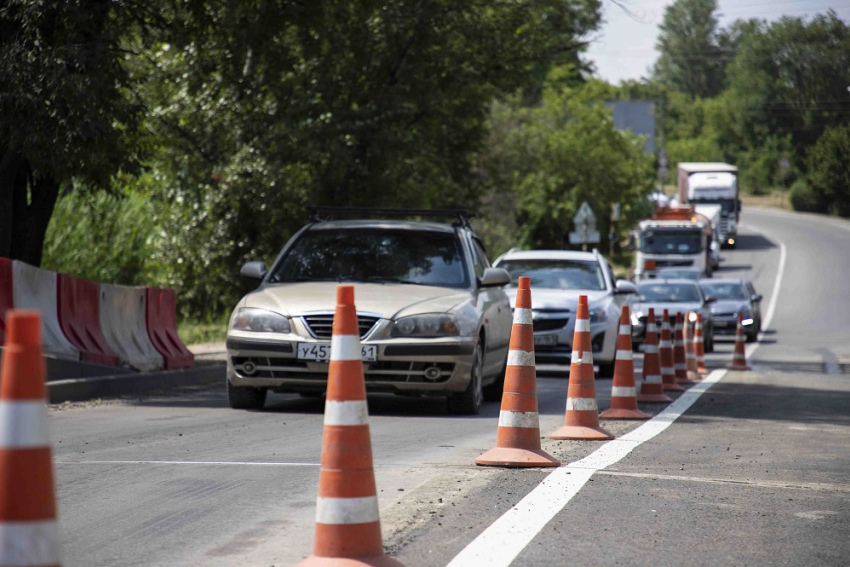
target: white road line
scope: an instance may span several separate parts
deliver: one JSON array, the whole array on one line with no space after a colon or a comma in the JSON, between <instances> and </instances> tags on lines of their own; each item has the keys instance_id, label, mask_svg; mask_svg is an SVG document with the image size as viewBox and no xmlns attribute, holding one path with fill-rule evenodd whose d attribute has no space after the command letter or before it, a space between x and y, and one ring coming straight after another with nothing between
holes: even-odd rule
<instances>
[{"instance_id":1,"label":"white road line","mask_svg":"<svg viewBox=\"0 0 850 567\"><path fill-rule=\"evenodd\" d=\"M767 310L762 320L762 328L767 329L772 321L778 301L779 292L785 269L787 254L787 250L783 241L771 234L770 237L778 242L780 250L780 257L775 280ZM764 332L759 332L758 341L749 345L745 351L748 360L754 353L764 336ZM766 234L748 225L740 225L740 226L763 236L767 236Z\"/></svg>"},{"instance_id":2,"label":"white road line","mask_svg":"<svg viewBox=\"0 0 850 567\"><path fill-rule=\"evenodd\" d=\"M581 489L594 473L614 464L624 458L634 449L664 431L682 415L706 391L726 374L726 370L716 370L684 393L674 402L648 422L620 438L607 442L596 451L582 459L557 469L514 507L497 520L450 562L447 567L476 567L484 564L490 567L508 566L550 521Z\"/></svg>"},{"instance_id":3,"label":"white road line","mask_svg":"<svg viewBox=\"0 0 850 567\"><path fill-rule=\"evenodd\" d=\"M297 467L301 466L310 467L316 467L321 466L320 463L298 463L264 462L241 462L219 461L164 461L142 460L94 460L66 461L55 461L55 465L103 465L107 464L111 465L132 464L169 465L210 465L233 466L268 466Z\"/></svg>"},{"instance_id":4,"label":"white road line","mask_svg":"<svg viewBox=\"0 0 850 567\"><path fill-rule=\"evenodd\" d=\"M635 448L666 430L714 384L724 377L727 370L720 369L714 371L684 393L664 410L644 424L620 438L608 442L586 457L555 470L515 506L498 519L475 539L450 562L447 567L476 567L480 565L491 567L507 567L551 520L557 514L562 510L596 472L612 465L624 458ZM786 260L786 248L782 240L776 239L780 247L780 258L776 278L769 305L763 320L763 327L768 327L774 315ZM747 347L747 357L751 356L760 343L756 342Z\"/></svg>"}]
</instances>

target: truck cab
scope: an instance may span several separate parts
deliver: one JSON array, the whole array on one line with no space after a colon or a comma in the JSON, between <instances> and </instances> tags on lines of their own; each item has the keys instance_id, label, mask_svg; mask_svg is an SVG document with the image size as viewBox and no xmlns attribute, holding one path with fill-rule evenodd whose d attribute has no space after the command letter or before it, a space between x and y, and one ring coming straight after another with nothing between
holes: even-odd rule
<instances>
[{"instance_id":1,"label":"truck cab","mask_svg":"<svg viewBox=\"0 0 850 567\"><path fill-rule=\"evenodd\" d=\"M721 206L718 228L720 235L721 244L734 247L739 217L737 175L727 172L719 172L705 173L692 173L688 180L688 202L693 205L705 205L712 204Z\"/></svg>"},{"instance_id":2,"label":"truck cab","mask_svg":"<svg viewBox=\"0 0 850 567\"><path fill-rule=\"evenodd\" d=\"M694 268L699 270L707 277L711 277L714 265L712 258L711 244L713 237L713 230L710 222L703 215L697 215L691 207L669 207L659 209L654 216L640 223L635 236L636 256L635 279L654 278L658 269L671 267Z\"/></svg>"}]
</instances>

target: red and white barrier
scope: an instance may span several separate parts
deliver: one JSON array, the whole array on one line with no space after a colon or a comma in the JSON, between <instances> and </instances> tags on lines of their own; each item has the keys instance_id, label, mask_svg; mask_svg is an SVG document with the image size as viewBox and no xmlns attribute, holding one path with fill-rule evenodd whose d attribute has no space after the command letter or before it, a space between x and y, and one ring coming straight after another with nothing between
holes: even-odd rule
<instances>
[{"instance_id":1,"label":"red and white barrier","mask_svg":"<svg viewBox=\"0 0 850 567\"><path fill-rule=\"evenodd\" d=\"M12 277L13 307L17 309L35 309L41 313L43 350L44 354L56 357L74 360L80 360L80 352L66 337L61 328L58 317L57 292L57 273L40 269L19 261L12 261Z\"/></svg>"},{"instance_id":2,"label":"red and white barrier","mask_svg":"<svg viewBox=\"0 0 850 567\"><path fill-rule=\"evenodd\" d=\"M146 288L146 322L148 334L154 347L163 357L165 362L164 368L168 370L183 368L189 368L194 366L194 355L187 349L178 336L176 326L176 295L174 289Z\"/></svg>"},{"instance_id":3,"label":"red and white barrier","mask_svg":"<svg viewBox=\"0 0 850 567\"><path fill-rule=\"evenodd\" d=\"M66 337L80 352L80 360L110 366L117 366L120 358L108 345L100 329L99 312L99 287L96 283L66 274L58 274L57 279L59 323Z\"/></svg>"},{"instance_id":4,"label":"red and white barrier","mask_svg":"<svg viewBox=\"0 0 850 567\"><path fill-rule=\"evenodd\" d=\"M145 371L162 369L164 365L163 357L157 352L148 335L145 321L146 317L146 292L145 288L100 284L99 319L101 331L107 344L119 357L121 364Z\"/></svg>"}]
</instances>

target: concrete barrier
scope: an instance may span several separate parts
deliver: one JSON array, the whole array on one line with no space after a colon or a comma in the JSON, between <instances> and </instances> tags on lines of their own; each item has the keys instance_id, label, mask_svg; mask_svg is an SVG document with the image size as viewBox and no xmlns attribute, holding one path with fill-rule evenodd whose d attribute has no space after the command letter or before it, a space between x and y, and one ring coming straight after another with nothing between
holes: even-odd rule
<instances>
[{"instance_id":1,"label":"concrete barrier","mask_svg":"<svg viewBox=\"0 0 850 567\"><path fill-rule=\"evenodd\" d=\"M35 309L41 311L43 352L48 355L73 360L80 360L80 352L64 335L58 320L57 293L57 273L43 270L19 261L12 261L12 284L13 306L17 309Z\"/></svg>"},{"instance_id":2,"label":"concrete barrier","mask_svg":"<svg viewBox=\"0 0 850 567\"><path fill-rule=\"evenodd\" d=\"M0 346L5 345L6 323L6 312L14 307L13 300L13 293L12 288L13 284L12 275L12 261L7 258L0 257Z\"/></svg>"},{"instance_id":3,"label":"concrete barrier","mask_svg":"<svg viewBox=\"0 0 850 567\"><path fill-rule=\"evenodd\" d=\"M168 370L193 367L194 363L194 355L187 349L178 336L176 326L176 295L174 289L146 288L146 322L148 333L152 343L156 349L163 357L165 362L164 368Z\"/></svg>"},{"instance_id":4,"label":"concrete barrier","mask_svg":"<svg viewBox=\"0 0 850 567\"><path fill-rule=\"evenodd\" d=\"M57 274L58 317L60 326L65 336L80 352L80 360L110 366L117 366L120 358L108 345L100 329L99 310L99 288L98 284L66 274Z\"/></svg>"},{"instance_id":5,"label":"concrete barrier","mask_svg":"<svg viewBox=\"0 0 850 567\"><path fill-rule=\"evenodd\" d=\"M146 327L146 293L145 288L100 284L99 315L100 327L107 344L119 357L121 364L144 371L163 369L164 361L151 342Z\"/></svg>"}]
</instances>

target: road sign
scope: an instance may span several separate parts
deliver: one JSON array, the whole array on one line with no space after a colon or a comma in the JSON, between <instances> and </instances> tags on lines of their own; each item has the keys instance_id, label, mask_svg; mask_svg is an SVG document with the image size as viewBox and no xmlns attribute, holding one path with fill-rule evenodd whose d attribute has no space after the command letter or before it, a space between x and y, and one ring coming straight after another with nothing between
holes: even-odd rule
<instances>
[{"instance_id":1,"label":"road sign","mask_svg":"<svg viewBox=\"0 0 850 567\"><path fill-rule=\"evenodd\" d=\"M570 233L569 237L571 244L584 244L599 243L601 239L600 234L596 229L596 217L588 203L585 200L580 206L573 220L575 227L575 231Z\"/></svg>"}]
</instances>

